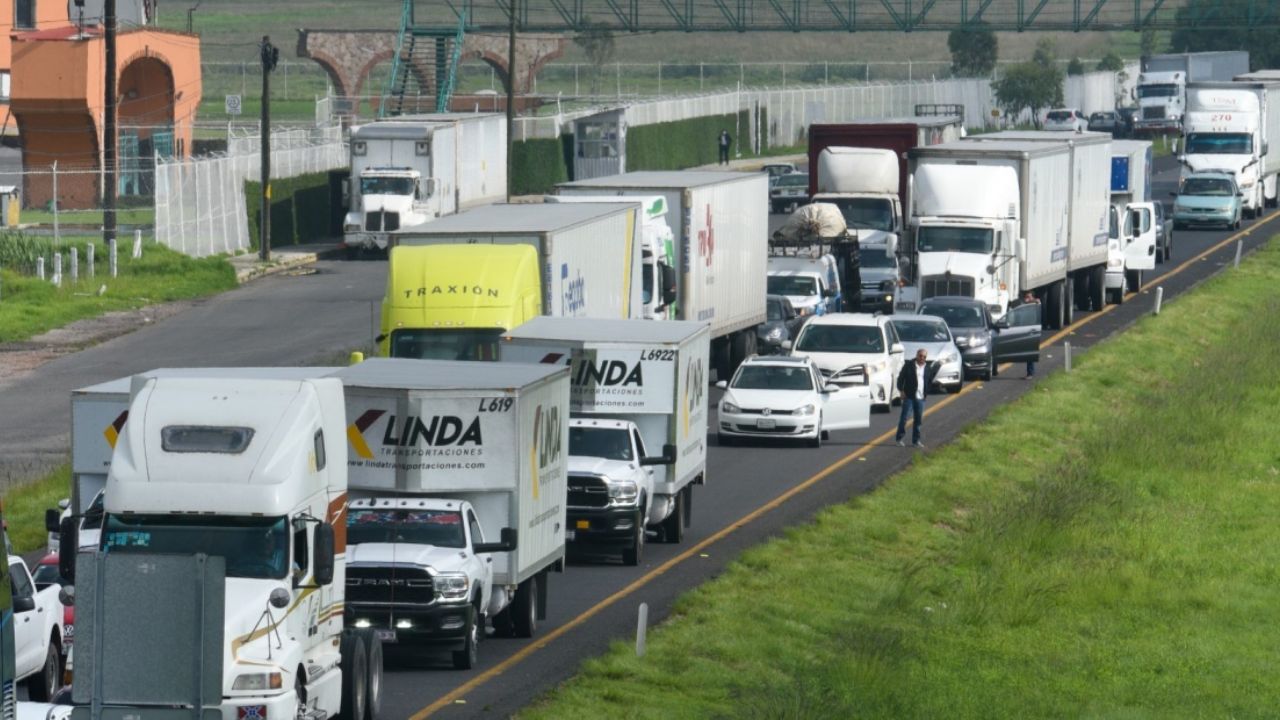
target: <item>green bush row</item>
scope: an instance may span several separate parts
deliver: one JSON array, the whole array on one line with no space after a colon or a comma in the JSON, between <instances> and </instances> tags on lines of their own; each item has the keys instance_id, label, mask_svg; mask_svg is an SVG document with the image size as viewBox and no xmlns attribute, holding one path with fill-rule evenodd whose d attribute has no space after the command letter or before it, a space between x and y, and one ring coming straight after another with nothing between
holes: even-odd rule
<instances>
[{"instance_id":1,"label":"green bush row","mask_svg":"<svg viewBox=\"0 0 1280 720\"><path fill-rule=\"evenodd\" d=\"M511 186L513 195L547 194L559 183L569 181L571 173L571 159L572 135L565 135L558 139L532 139L512 143L512 177ZM570 149L570 153L566 154L566 144Z\"/></svg>"},{"instance_id":2,"label":"green bush row","mask_svg":"<svg viewBox=\"0 0 1280 720\"><path fill-rule=\"evenodd\" d=\"M272 181L271 220L271 246L293 245L305 241L313 241L334 236L330 195L329 173L320 172ZM261 184L249 180L245 185L248 231L254 247L258 247L261 219Z\"/></svg>"},{"instance_id":3,"label":"green bush row","mask_svg":"<svg viewBox=\"0 0 1280 720\"><path fill-rule=\"evenodd\" d=\"M626 147L627 171L648 170L676 170L717 163L718 159L718 138L721 130L729 130L733 138L731 157L740 152L744 155L753 155L748 130L750 126L750 112L742 111L736 115L732 114L702 117L630 128L627 132ZM768 123L762 119L766 128Z\"/></svg>"}]
</instances>

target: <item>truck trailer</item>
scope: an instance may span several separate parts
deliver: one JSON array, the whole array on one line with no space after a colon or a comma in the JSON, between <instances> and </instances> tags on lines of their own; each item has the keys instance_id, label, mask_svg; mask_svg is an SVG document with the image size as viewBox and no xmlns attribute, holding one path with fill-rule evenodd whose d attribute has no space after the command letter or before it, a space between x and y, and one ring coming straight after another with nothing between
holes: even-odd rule
<instances>
[{"instance_id":1,"label":"truck trailer","mask_svg":"<svg viewBox=\"0 0 1280 720\"><path fill-rule=\"evenodd\" d=\"M1243 214L1249 217L1258 217L1265 207L1275 207L1277 199L1277 178L1280 174L1280 78L1259 80L1251 79L1226 82L1194 82L1187 85L1187 113L1184 120L1184 139L1179 157L1181 179L1194 172L1221 170L1234 174L1243 199Z\"/></svg>"},{"instance_id":2,"label":"truck trailer","mask_svg":"<svg viewBox=\"0 0 1280 720\"><path fill-rule=\"evenodd\" d=\"M1140 140L1112 140L1111 189L1111 206L1109 216L1108 262L1106 276L1106 292L1116 304L1122 302L1127 289L1141 287L1143 271L1154 267L1152 252L1159 261L1163 252L1167 258L1167 250L1159 247L1160 238L1156 236L1155 203L1151 196L1152 142Z\"/></svg>"},{"instance_id":3,"label":"truck trailer","mask_svg":"<svg viewBox=\"0 0 1280 720\"><path fill-rule=\"evenodd\" d=\"M742 360L756 352L756 327L766 319L766 287L769 195L767 176L763 173L683 171L633 172L557 185L557 195L615 195L649 197L659 195L666 198L669 216L679 220L672 225L675 238L678 285L671 318L711 324L711 364L720 378L727 378Z\"/></svg>"},{"instance_id":4,"label":"truck trailer","mask_svg":"<svg viewBox=\"0 0 1280 720\"><path fill-rule=\"evenodd\" d=\"M1134 91L1134 97L1140 107L1134 119L1134 132L1146 134L1180 132L1187 109L1186 85L1192 82L1226 81L1249 70L1249 53L1245 51L1224 51L1220 52L1181 53L1153 55L1141 58L1140 71Z\"/></svg>"}]
</instances>

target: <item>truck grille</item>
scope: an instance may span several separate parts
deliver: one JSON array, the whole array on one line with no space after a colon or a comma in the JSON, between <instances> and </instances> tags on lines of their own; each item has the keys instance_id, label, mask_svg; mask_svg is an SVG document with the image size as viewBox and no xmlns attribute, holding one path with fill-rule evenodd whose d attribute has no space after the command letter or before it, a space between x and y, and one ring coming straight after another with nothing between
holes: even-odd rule
<instances>
[{"instance_id":1,"label":"truck grille","mask_svg":"<svg viewBox=\"0 0 1280 720\"><path fill-rule=\"evenodd\" d=\"M600 508L607 507L609 503L609 489L603 479L597 476L571 474L568 478L568 492L567 503L568 507L585 508Z\"/></svg>"},{"instance_id":2,"label":"truck grille","mask_svg":"<svg viewBox=\"0 0 1280 720\"><path fill-rule=\"evenodd\" d=\"M1163 119L1165 116L1165 108L1162 106L1149 106L1143 108L1143 119Z\"/></svg>"},{"instance_id":3,"label":"truck grille","mask_svg":"<svg viewBox=\"0 0 1280 720\"><path fill-rule=\"evenodd\" d=\"M373 211L366 214L365 231L393 231L398 230L400 221L398 212Z\"/></svg>"},{"instance_id":4,"label":"truck grille","mask_svg":"<svg viewBox=\"0 0 1280 720\"><path fill-rule=\"evenodd\" d=\"M348 566L346 576L346 601L350 603L405 604L429 604L435 599L432 579L425 569L403 566L384 566L366 567Z\"/></svg>"},{"instance_id":5,"label":"truck grille","mask_svg":"<svg viewBox=\"0 0 1280 720\"><path fill-rule=\"evenodd\" d=\"M929 298L941 296L953 296L974 297L973 279L964 277L928 276L923 279L922 286L922 298Z\"/></svg>"}]
</instances>

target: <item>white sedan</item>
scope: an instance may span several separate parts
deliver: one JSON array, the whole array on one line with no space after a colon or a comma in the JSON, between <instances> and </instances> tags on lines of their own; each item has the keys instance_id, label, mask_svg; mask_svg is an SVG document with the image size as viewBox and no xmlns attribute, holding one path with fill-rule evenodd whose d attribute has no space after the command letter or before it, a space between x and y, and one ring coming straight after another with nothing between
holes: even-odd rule
<instances>
[{"instance_id":1,"label":"white sedan","mask_svg":"<svg viewBox=\"0 0 1280 720\"><path fill-rule=\"evenodd\" d=\"M825 382L813 361L803 357L754 356L744 361L730 381L721 381L716 385L726 391L720 401L718 417L718 437L720 445L728 445L740 438L787 438L805 440L811 446L819 448L828 431L869 427L871 400L867 386L843 387Z\"/></svg>"}]
</instances>

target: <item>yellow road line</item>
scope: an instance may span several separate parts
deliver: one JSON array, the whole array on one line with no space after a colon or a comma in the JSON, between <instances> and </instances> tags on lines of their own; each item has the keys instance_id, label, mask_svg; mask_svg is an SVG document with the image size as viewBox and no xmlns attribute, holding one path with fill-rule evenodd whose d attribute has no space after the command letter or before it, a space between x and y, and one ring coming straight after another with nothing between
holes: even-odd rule
<instances>
[{"instance_id":1,"label":"yellow road line","mask_svg":"<svg viewBox=\"0 0 1280 720\"><path fill-rule=\"evenodd\" d=\"M570 621L531 643L497 665L456 688L414 714L409 720L422 720L461 699L469 692L498 676L549 644L681 563L786 502L855 460L866 455L875 447L888 441L897 431L894 427L790 489L655 568L585 611ZM1223 240L1165 273L1149 281L1148 286L1178 274L1196 262L1251 232L1255 228L1280 216L1278 211L1246 229ZM1104 309L1074 323L1042 342L1040 347L1045 347L1120 306L1108 304ZM959 393L945 398L926 410L925 417L939 411L965 394L983 386L981 382L966 385ZM1133 297L1138 293L1130 293L1127 297Z\"/></svg>"}]
</instances>

